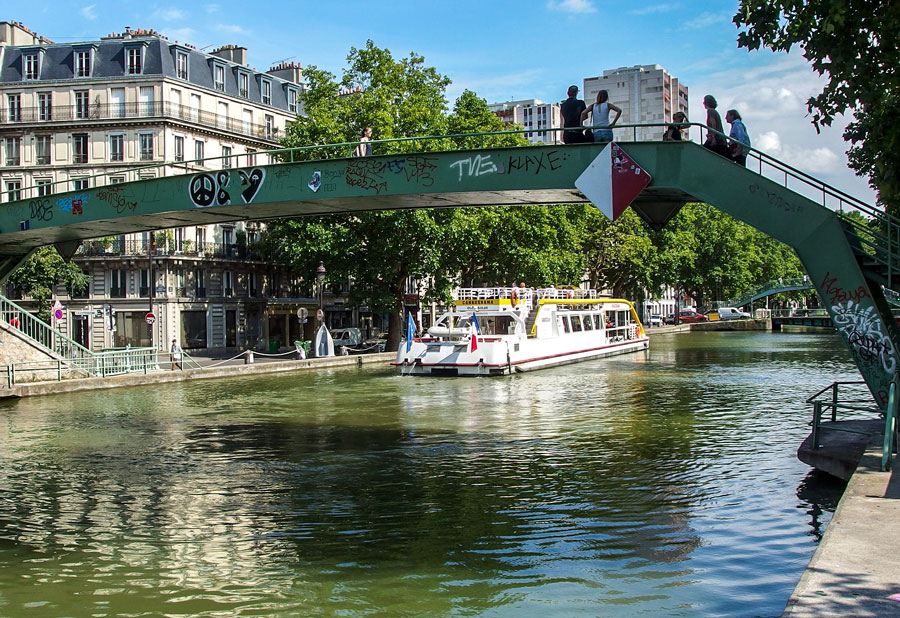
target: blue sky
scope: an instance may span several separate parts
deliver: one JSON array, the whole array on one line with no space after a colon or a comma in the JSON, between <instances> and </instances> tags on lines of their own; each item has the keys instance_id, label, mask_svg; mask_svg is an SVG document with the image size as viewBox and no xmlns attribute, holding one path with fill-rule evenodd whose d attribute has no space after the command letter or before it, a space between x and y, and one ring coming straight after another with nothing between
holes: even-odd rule
<instances>
[{"instance_id":1,"label":"blue sky","mask_svg":"<svg viewBox=\"0 0 900 618\"><path fill-rule=\"evenodd\" d=\"M414 51L454 82L448 90L451 100L468 87L489 102L530 98L552 101L564 99L566 87L609 69L638 64L660 64L689 87L692 120L703 121L702 96L709 92L717 97L721 110L737 108L744 118L754 146L857 197L873 202L873 192L846 167L846 145L840 136L845 120L818 135L810 124L804 101L820 91L824 81L813 73L799 53L749 52L736 46L737 29L730 20L737 9L737 0L704 0L627 3L597 0L472 1L418 0L318 2L276 0L253 2L214 1L193 3L84 0L81 4L53 0L22 4L1 19L14 20L57 42L94 39L131 27L157 30L171 39L203 48L231 44L247 47L250 66L263 71L284 60L314 65L339 75L351 46L362 47L369 38L398 57Z\"/></svg>"}]
</instances>

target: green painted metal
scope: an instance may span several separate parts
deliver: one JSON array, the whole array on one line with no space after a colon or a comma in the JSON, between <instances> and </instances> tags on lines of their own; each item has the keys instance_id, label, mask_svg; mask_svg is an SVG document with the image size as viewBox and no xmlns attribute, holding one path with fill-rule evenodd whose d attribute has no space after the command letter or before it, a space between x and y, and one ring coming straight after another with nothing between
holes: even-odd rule
<instances>
[{"instance_id":1,"label":"green painted metal","mask_svg":"<svg viewBox=\"0 0 900 618\"><path fill-rule=\"evenodd\" d=\"M896 439L895 419L897 418L898 397L900 395L897 391L897 384L896 380L890 386L888 402L885 414L885 427L881 465L881 470L886 472L891 470L892 464L892 457Z\"/></svg>"},{"instance_id":2,"label":"green painted metal","mask_svg":"<svg viewBox=\"0 0 900 618\"><path fill-rule=\"evenodd\" d=\"M68 243L94 237L178 226L290 216L331 214L387 209L586 202L573 183L604 147L603 143L441 152L420 152L360 158L320 160L185 174L95 188L6 204L0 207L0 255L8 266L39 245ZM890 283L899 248L895 245L894 220L882 219L884 235L869 239L828 206L868 208L844 194L756 151L751 162L759 171L741 167L691 142L638 142L620 145L653 179L632 206L647 221L659 225L688 201L705 201L791 246L797 253L880 407L887 404L889 387L900 365L898 332L876 275ZM874 257L876 264L863 270L865 255Z\"/></svg>"}]
</instances>

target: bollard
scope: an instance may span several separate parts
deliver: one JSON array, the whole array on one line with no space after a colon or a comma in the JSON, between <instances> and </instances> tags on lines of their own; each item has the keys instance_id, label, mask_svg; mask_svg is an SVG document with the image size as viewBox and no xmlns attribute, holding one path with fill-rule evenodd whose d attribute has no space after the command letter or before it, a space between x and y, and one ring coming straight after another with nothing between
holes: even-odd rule
<instances>
[{"instance_id":1,"label":"bollard","mask_svg":"<svg viewBox=\"0 0 900 618\"><path fill-rule=\"evenodd\" d=\"M252 350L247 350L245 354L245 364L253 364L254 362L254 354Z\"/></svg>"}]
</instances>

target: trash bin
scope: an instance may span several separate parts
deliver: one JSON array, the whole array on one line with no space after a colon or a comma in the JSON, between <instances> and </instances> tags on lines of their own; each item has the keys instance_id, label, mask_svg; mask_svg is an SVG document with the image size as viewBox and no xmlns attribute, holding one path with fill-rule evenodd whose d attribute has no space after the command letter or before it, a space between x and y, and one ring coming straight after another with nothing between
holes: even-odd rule
<instances>
[{"instance_id":1,"label":"trash bin","mask_svg":"<svg viewBox=\"0 0 900 618\"><path fill-rule=\"evenodd\" d=\"M278 353L280 345L280 341L277 339L269 339L269 353L274 354Z\"/></svg>"}]
</instances>

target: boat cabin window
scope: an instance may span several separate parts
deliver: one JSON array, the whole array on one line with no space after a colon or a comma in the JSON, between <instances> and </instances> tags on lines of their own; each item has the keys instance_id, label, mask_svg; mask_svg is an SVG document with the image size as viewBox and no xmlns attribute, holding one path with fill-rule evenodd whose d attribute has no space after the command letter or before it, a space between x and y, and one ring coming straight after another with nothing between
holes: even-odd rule
<instances>
[{"instance_id":1,"label":"boat cabin window","mask_svg":"<svg viewBox=\"0 0 900 618\"><path fill-rule=\"evenodd\" d=\"M601 329L603 325L602 318L602 314L594 314L593 319L594 323L597 330Z\"/></svg>"},{"instance_id":2,"label":"boat cabin window","mask_svg":"<svg viewBox=\"0 0 900 618\"><path fill-rule=\"evenodd\" d=\"M589 330L594 330L594 319L592 315L585 315L583 322L584 330L588 331Z\"/></svg>"},{"instance_id":3,"label":"boat cabin window","mask_svg":"<svg viewBox=\"0 0 900 618\"><path fill-rule=\"evenodd\" d=\"M560 321L562 325L562 328L563 332L567 333L571 332L570 324L569 321L568 316L559 316Z\"/></svg>"},{"instance_id":4,"label":"boat cabin window","mask_svg":"<svg viewBox=\"0 0 900 618\"><path fill-rule=\"evenodd\" d=\"M577 315L571 315L571 326L573 332L580 332L582 329L581 320L581 316Z\"/></svg>"}]
</instances>

